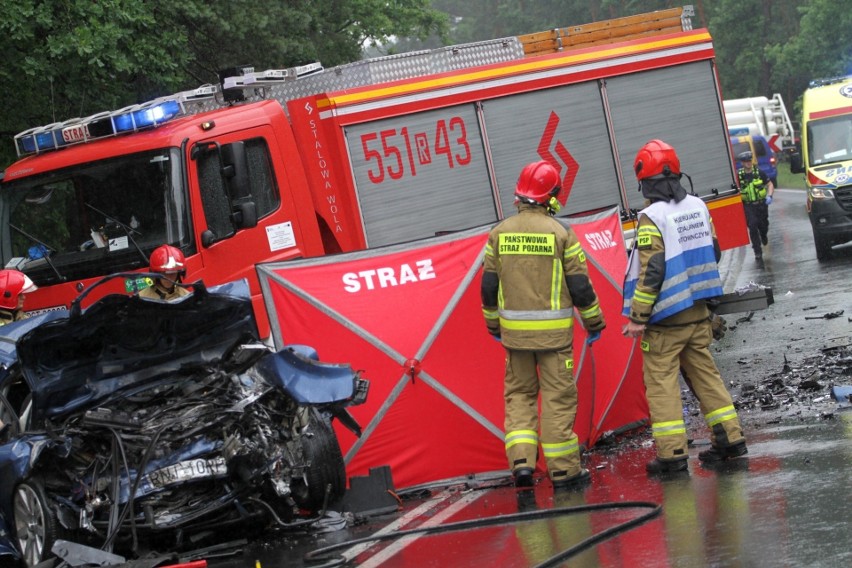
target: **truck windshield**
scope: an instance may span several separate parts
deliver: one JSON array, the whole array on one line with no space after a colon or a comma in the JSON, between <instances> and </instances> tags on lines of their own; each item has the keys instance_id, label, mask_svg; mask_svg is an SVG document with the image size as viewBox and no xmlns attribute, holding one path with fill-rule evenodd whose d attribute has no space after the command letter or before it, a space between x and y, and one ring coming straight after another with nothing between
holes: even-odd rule
<instances>
[{"instance_id":1,"label":"truck windshield","mask_svg":"<svg viewBox=\"0 0 852 568\"><path fill-rule=\"evenodd\" d=\"M852 114L810 121L807 126L809 166L812 166L844 161L852 159Z\"/></svg>"},{"instance_id":2,"label":"truck windshield","mask_svg":"<svg viewBox=\"0 0 852 568\"><path fill-rule=\"evenodd\" d=\"M189 243L187 209L179 149L169 148L94 162L2 184L0 192L0 250L3 266L17 268L23 271L39 286L100 276L120 271L146 267L148 254L157 246L167 243L180 247Z\"/></svg>"}]
</instances>

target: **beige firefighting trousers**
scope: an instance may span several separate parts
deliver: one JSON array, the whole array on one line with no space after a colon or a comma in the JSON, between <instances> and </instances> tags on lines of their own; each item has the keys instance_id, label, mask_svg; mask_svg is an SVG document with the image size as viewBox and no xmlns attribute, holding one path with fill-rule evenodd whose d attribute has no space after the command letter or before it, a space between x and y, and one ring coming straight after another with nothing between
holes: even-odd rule
<instances>
[{"instance_id":1,"label":"beige firefighting trousers","mask_svg":"<svg viewBox=\"0 0 852 568\"><path fill-rule=\"evenodd\" d=\"M580 472L580 455L577 435L572 430L576 413L578 397L573 375L573 358L571 344L559 351L535 351L507 350L504 387L506 448L510 469L514 471L523 467L535 468L539 445L539 424L541 445L551 477L572 476ZM541 417L539 422L538 409L538 399L541 394Z\"/></svg>"},{"instance_id":2,"label":"beige firefighting trousers","mask_svg":"<svg viewBox=\"0 0 852 568\"><path fill-rule=\"evenodd\" d=\"M700 322L681 326L666 327L649 325L642 338L642 345L644 360L644 379L652 426L658 457L662 459L687 458L687 435L678 376L681 369L699 401L702 414L711 432L711 441L714 447L724 447L744 441L741 426L730 395L725 386L709 350L712 334L710 321L705 320Z\"/></svg>"}]
</instances>

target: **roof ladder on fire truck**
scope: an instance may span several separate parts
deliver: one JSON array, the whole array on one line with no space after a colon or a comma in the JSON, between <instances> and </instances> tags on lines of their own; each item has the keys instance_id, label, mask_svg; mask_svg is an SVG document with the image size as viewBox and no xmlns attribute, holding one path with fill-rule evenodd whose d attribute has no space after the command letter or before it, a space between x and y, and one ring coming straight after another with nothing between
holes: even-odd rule
<instances>
[{"instance_id":1,"label":"roof ladder on fire truck","mask_svg":"<svg viewBox=\"0 0 852 568\"><path fill-rule=\"evenodd\" d=\"M321 63L316 62L305 65L283 69L270 69L263 71L255 72L253 67L247 67L236 70L242 72L238 75L223 78L222 83L223 90L232 89L252 89L260 87L278 84L285 81L291 81L323 71L323 67Z\"/></svg>"}]
</instances>

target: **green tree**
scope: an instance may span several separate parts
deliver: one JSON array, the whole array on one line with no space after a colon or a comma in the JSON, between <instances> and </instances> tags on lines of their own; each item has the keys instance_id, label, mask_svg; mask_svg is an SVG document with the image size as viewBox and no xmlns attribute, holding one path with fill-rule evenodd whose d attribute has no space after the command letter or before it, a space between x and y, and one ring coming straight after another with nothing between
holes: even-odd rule
<instances>
[{"instance_id":1,"label":"green tree","mask_svg":"<svg viewBox=\"0 0 852 568\"><path fill-rule=\"evenodd\" d=\"M838 8L838 4L831 0L811 0L801 3L799 10L801 15L798 33L787 40L776 42L767 48L767 57L775 64L772 82L773 88L785 88L795 93L799 98L806 88L809 81L817 78L852 74L852 11Z\"/></svg>"},{"instance_id":2,"label":"green tree","mask_svg":"<svg viewBox=\"0 0 852 568\"><path fill-rule=\"evenodd\" d=\"M7 111L0 116L0 159L5 164L14 158L11 136L30 127L118 108L202 84L216 82L218 70L237 65L253 65L256 69L279 68L319 61L328 67L358 59L365 44L388 41L389 37L441 35L446 27L446 15L431 8L429 0L235 0L211 2L204 0L97 0L0 0L0 47L6 58L0 72L0 102Z\"/></svg>"},{"instance_id":3,"label":"green tree","mask_svg":"<svg viewBox=\"0 0 852 568\"><path fill-rule=\"evenodd\" d=\"M769 55L776 46L785 44L799 33L798 7L805 4L807 0L793 0L786 2L773 2L769 0L722 0L718 2L707 3L709 16L708 28L713 38L723 95L727 99L764 95L780 92L785 100L792 101L799 95L778 80L778 61Z\"/></svg>"},{"instance_id":4,"label":"green tree","mask_svg":"<svg viewBox=\"0 0 852 568\"><path fill-rule=\"evenodd\" d=\"M187 70L197 81L212 81L217 71L238 64L252 64L256 69L279 68L319 61L327 68L359 59L366 44L386 43L394 36L425 38L431 34L442 35L446 28L447 15L429 8L429 0L291 0L284 2L273 0L234 0L211 3L196 0L181 3L164 2L173 12L176 28L187 34L193 57Z\"/></svg>"},{"instance_id":5,"label":"green tree","mask_svg":"<svg viewBox=\"0 0 852 568\"><path fill-rule=\"evenodd\" d=\"M15 109L2 115L0 131L5 137L35 124L61 120L104 109L103 105L113 106L130 103L144 76L154 77L159 85L177 84L189 56L185 38L157 26L157 12L144 3L123 0L46 2L35 0L1 0L3 16L0 20L0 45L5 56L4 64L0 70L0 103L4 109Z\"/></svg>"}]
</instances>

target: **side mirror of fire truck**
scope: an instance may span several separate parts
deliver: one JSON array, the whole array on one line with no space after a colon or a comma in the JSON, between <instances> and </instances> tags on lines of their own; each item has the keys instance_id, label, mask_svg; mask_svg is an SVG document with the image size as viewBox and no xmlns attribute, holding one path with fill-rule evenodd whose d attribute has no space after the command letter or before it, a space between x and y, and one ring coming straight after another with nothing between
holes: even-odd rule
<instances>
[{"instance_id":1,"label":"side mirror of fire truck","mask_svg":"<svg viewBox=\"0 0 852 568\"><path fill-rule=\"evenodd\" d=\"M240 141L223 145L221 151L222 174L227 186L232 209L232 220L236 228L251 228L257 225L256 205L252 198L248 169L248 162L244 142Z\"/></svg>"},{"instance_id":2,"label":"side mirror of fire truck","mask_svg":"<svg viewBox=\"0 0 852 568\"><path fill-rule=\"evenodd\" d=\"M804 173L804 169L801 150L801 143L797 141L795 149L789 154L790 162L790 169L791 173L796 174Z\"/></svg>"}]
</instances>

